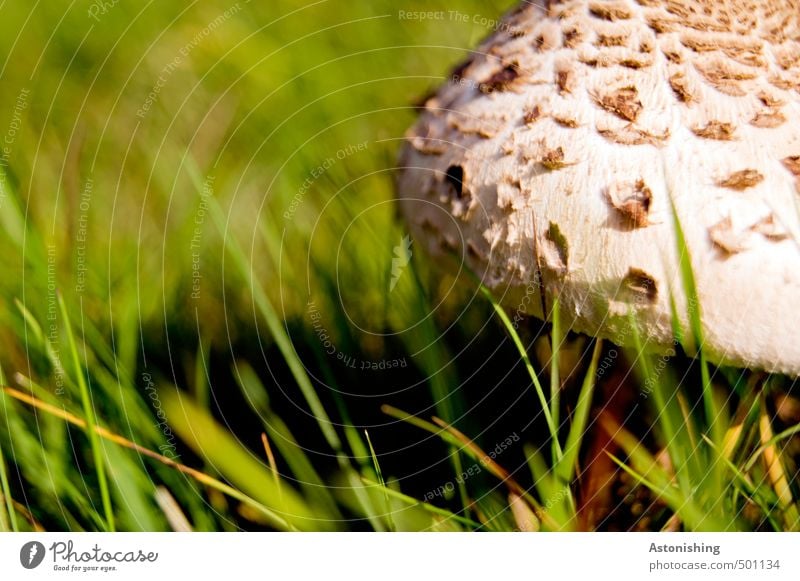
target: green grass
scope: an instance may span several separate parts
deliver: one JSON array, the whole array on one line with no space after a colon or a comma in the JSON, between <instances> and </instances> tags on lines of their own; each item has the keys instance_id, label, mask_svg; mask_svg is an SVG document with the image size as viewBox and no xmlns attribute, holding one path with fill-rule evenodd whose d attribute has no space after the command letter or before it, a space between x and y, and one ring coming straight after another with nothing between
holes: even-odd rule
<instances>
[{"instance_id":1,"label":"green grass","mask_svg":"<svg viewBox=\"0 0 800 581\"><path fill-rule=\"evenodd\" d=\"M776 402L797 390L790 379L711 366L702 352L702 305L691 299L689 314L675 313L677 346L699 357L662 359L646 350L632 319L633 346L611 358L612 346L599 340L579 341L563 327L556 300L547 325L518 320L466 274L456 281L433 266L416 246L392 289L393 263L408 236L393 203L393 169L403 134L417 113L410 104L441 82L488 29L462 20L399 20L398 10L453 10L494 19L514 2L362 2L343 9L331 0L304 5L285 1L237 4L215 0L188 6L118 4L95 20L82 7L56 1L45 10L17 3L0 8L3 90L0 96L0 134L9 151L0 160L0 247L4 248L0 291L0 459L0 530L170 530L174 523L188 523L192 530L554 530L658 528L693 530L798 530L797 426L776 414ZM650 489L647 518L626 513L619 497L601 506L589 493L600 459L615 480L625 472L636 490ZM643 396L631 422L618 421L605 397L620 376L620 389ZM675 221L682 279L673 291L695 298L691 259ZM387 371L363 367L395 361ZM609 458L595 444L606 440Z\"/></svg>"},{"instance_id":2,"label":"green grass","mask_svg":"<svg viewBox=\"0 0 800 581\"><path fill-rule=\"evenodd\" d=\"M60 312L66 329L67 343L74 368L73 370L79 387L83 414L86 425L86 432L88 437L96 472L99 490L102 502L106 530L112 533L115 529L115 520L110 497L105 465L99 437L96 431L97 422L95 417L94 404L84 374L73 335L72 327L63 298L59 294L58 299Z\"/></svg>"}]
</instances>

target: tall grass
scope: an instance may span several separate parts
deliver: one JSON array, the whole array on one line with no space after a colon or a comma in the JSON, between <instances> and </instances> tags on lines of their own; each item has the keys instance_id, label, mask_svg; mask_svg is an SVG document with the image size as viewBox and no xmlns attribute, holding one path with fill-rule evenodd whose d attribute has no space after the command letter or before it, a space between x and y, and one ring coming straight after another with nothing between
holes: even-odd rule
<instances>
[{"instance_id":1,"label":"tall grass","mask_svg":"<svg viewBox=\"0 0 800 581\"><path fill-rule=\"evenodd\" d=\"M447 77L448 68L490 31L476 22L400 19L397 11L458 11L492 20L514 2L373 2L342 6L329 0L301 5L287 1L238 4L216 0L186 6L118 4L94 18L81 6L6 3L0 9L3 91L0 95L0 133L9 150L0 159L0 246L4 251L0 281L0 493L0 530L483 530L569 530L606 527L610 518L587 521L592 446L607 438L619 467L651 495L662 525L690 530L798 529L796 427L774 416L775 398L793 396L789 379L731 370L678 357L661 370L638 336L628 356L614 361L631 392L648 385L645 417L652 431L614 421L600 396L611 380L599 370L610 347L595 339L584 350L562 324L556 300L547 327L515 322L487 289L439 273L412 243L409 262L392 285L394 252L408 234L394 212L392 170L403 133L417 113L410 104ZM676 324L677 341L693 354L702 343L702 306L692 300L688 332ZM694 297L690 256L681 248L684 295ZM362 364L403 362L388 371L363 370ZM518 437L498 454L491 452L511 434Z\"/></svg>"}]
</instances>

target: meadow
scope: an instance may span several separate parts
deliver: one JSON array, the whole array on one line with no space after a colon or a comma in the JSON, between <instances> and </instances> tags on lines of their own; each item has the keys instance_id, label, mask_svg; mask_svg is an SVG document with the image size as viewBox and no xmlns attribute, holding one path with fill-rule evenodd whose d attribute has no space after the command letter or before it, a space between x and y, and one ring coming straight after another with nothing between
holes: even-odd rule
<instances>
[{"instance_id":1,"label":"meadow","mask_svg":"<svg viewBox=\"0 0 800 581\"><path fill-rule=\"evenodd\" d=\"M0 530L223 530L379 531L688 530L795 530L800 529L798 468L800 404L791 378L712 366L702 358L651 356L637 336L627 349L562 330L556 310L547 324L519 316L467 277L443 274L410 239L393 199L398 150L423 96L449 78L449 72L497 23L512 1L311 2L228 0L181 2L60 1L0 4L0 140L0 345Z\"/></svg>"}]
</instances>

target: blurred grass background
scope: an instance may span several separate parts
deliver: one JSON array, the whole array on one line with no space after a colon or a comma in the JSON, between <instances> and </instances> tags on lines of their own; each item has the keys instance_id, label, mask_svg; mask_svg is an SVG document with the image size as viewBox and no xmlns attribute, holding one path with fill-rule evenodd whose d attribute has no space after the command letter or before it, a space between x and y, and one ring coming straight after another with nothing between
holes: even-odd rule
<instances>
[{"instance_id":1,"label":"blurred grass background","mask_svg":"<svg viewBox=\"0 0 800 581\"><path fill-rule=\"evenodd\" d=\"M790 412L783 426L762 425L762 419L776 417L772 394L749 397L746 386L786 398L793 385L786 379L727 374L720 381L734 394L729 415L746 410L729 460L740 467L758 451L738 488L723 491L719 480L698 500L683 479L678 497L666 490L675 467L664 468L637 510L618 516L627 491L603 501L613 507L585 522L578 519L581 481L571 482L582 437L568 458L567 479L554 477L560 457L540 458L549 431L531 387L536 382L481 294L430 271L423 256L404 254L405 232L393 206L393 167L403 134L415 117L414 102L447 79L449 69L486 35L511 1L237 2L217 0L185 3L90 1L0 4L2 187L0 194L0 322L2 383L16 389L1 396L2 528L74 530L407 529L661 528L678 512L687 528L795 528L797 524L794 449L775 444L795 441ZM566 384L565 417L590 408L593 384L548 364L559 352L534 323L520 332L558 392ZM653 458L627 441L620 456L639 461L638 473L608 468L633 490ZM582 338L569 338L574 369L588 370L593 344ZM688 427L665 435L686 445L679 458L704 445ZM401 420L400 408L419 417L438 416L461 431ZM635 416L631 426L652 451L660 449L644 418ZM491 450L507 440L498 465L484 464L473 446ZM396 258L412 262L392 287L392 267ZM400 12L440 12L431 19L403 18ZM704 463L695 461L693 477L705 479ZM760 462L772 445L775 465ZM713 519L698 518L709 502ZM106 432L92 438L94 422ZM757 516L741 517L752 504ZM771 441L781 427L791 431Z\"/></svg>"}]
</instances>

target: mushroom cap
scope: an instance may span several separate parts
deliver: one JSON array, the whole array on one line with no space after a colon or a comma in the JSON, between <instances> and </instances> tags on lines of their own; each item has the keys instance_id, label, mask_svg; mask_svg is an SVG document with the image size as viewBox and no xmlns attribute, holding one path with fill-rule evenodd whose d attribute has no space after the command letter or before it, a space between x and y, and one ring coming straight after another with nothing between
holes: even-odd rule
<instances>
[{"instance_id":1,"label":"mushroom cap","mask_svg":"<svg viewBox=\"0 0 800 581\"><path fill-rule=\"evenodd\" d=\"M503 19L495 32L457 68L435 96L428 98L401 154L397 198L412 234L433 256L456 255L516 311L545 319L558 296L562 321L575 330L627 345L632 344L631 313L647 346L666 353L674 348L673 311L686 330L690 303L681 276L676 220L683 231L700 304L705 354L718 363L800 376L800 0L758 0L577 0L523 5Z\"/></svg>"}]
</instances>

